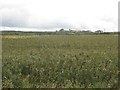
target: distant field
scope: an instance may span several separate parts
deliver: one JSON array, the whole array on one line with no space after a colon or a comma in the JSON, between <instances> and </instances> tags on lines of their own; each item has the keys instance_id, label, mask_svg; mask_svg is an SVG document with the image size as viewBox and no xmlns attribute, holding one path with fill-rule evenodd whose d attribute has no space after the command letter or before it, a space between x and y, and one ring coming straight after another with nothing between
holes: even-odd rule
<instances>
[{"instance_id":1,"label":"distant field","mask_svg":"<svg viewBox=\"0 0 120 90\"><path fill-rule=\"evenodd\" d=\"M2 50L3 48L2 55L3 53L2 60L3 70L2 75L3 83L2 83L4 88L13 88L11 87L18 88L71 88L113 88L117 87L118 79L118 36L116 35L34 35L28 36L22 35L24 36L16 35L3 35L2 38Z\"/></svg>"}]
</instances>

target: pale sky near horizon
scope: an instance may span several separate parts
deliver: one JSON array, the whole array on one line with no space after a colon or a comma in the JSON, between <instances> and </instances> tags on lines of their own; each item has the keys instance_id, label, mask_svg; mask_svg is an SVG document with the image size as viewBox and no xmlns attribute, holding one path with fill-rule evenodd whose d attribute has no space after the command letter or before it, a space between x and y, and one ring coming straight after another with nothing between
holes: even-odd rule
<instances>
[{"instance_id":1,"label":"pale sky near horizon","mask_svg":"<svg viewBox=\"0 0 120 90\"><path fill-rule=\"evenodd\" d=\"M32 30L36 29L37 30L55 30L60 28L69 29L77 29L75 30L87 29L94 30L92 31L99 29L103 29L107 31L117 31L118 29L118 1L120 0L2 0L2 5L0 5L0 15L2 15L2 23L1 27L5 27L1 29L3 29L6 27L8 28L6 29L21 28L35 28L30 30Z\"/></svg>"}]
</instances>

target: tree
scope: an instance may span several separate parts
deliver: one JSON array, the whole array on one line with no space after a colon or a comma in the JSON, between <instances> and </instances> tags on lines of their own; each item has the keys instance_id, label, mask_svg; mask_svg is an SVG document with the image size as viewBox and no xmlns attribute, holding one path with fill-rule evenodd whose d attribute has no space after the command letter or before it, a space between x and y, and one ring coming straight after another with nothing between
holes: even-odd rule
<instances>
[{"instance_id":1,"label":"tree","mask_svg":"<svg viewBox=\"0 0 120 90\"><path fill-rule=\"evenodd\" d=\"M98 33L102 33L104 31L100 30L98 30L94 32Z\"/></svg>"},{"instance_id":2,"label":"tree","mask_svg":"<svg viewBox=\"0 0 120 90\"><path fill-rule=\"evenodd\" d=\"M64 29L60 29L59 32L64 32L65 30Z\"/></svg>"}]
</instances>

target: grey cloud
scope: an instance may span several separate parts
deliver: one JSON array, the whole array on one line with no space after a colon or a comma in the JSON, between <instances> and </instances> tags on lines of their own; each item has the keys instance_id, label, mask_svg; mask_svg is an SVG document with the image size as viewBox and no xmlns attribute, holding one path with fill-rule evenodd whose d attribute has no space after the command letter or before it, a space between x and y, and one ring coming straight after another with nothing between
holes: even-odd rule
<instances>
[{"instance_id":1,"label":"grey cloud","mask_svg":"<svg viewBox=\"0 0 120 90\"><path fill-rule=\"evenodd\" d=\"M46 22L47 23L36 24L38 25L31 26L29 26L33 28L46 29L54 29L58 28L71 29L81 27L81 25L77 25L76 27L76 24L75 26L73 22L69 22L61 21L57 20L59 21L52 21L48 23Z\"/></svg>"},{"instance_id":2,"label":"grey cloud","mask_svg":"<svg viewBox=\"0 0 120 90\"><path fill-rule=\"evenodd\" d=\"M53 20L45 20L50 22L42 22L40 19L36 20L34 20L30 19L34 17L30 16L29 12L27 12L27 10L23 7L25 6L17 5L19 6L15 5L10 5L4 4L4 6L3 4L1 8L0 6L0 14L2 14L2 26L11 27L19 27L32 28L47 29L63 28L74 28L78 27L73 24L75 24L74 22L70 22L66 20L62 20L58 18L59 19Z\"/></svg>"},{"instance_id":3,"label":"grey cloud","mask_svg":"<svg viewBox=\"0 0 120 90\"><path fill-rule=\"evenodd\" d=\"M100 20L102 20L108 22L114 22L114 19L110 17L105 17Z\"/></svg>"},{"instance_id":4,"label":"grey cloud","mask_svg":"<svg viewBox=\"0 0 120 90\"><path fill-rule=\"evenodd\" d=\"M2 26L13 27L25 27L26 23L25 21L20 19L20 17L15 18L13 17L2 17Z\"/></svg>"},{"instance_id":5,"label":"grey cloud","mask_svg":"<svg viewBox=\"0 0 120 90\"><path fill-rule=\"evenodd\" d=\"M106 16L100 19L101 20L108 23L112 23L116 25L117 25L117 19L116 19L112 17L111 17Z\"/></svg>"},{"instance_id":6,"label":"grey cloud","mask_svg":"<svg viewBox=\"0 0 120 90\"><path fill-rule=\"evenodd\" d=\"M81 27L82 28L86 28L87 26L82 24L82 25L77 23L77 25L75 24L76 22L69 21L65 20L62 20L58 18L59 19L49 21L48 19L49 22L43 22L39 20L40 21L29 21L30 18L33 18L29 15L29 11L28 13L23 6L19 6L18 4L18 6L14 5L13 6L9 5L4 5L0 8L0 12L2 15L2 26L11 27L18 27L33 28L46 29L50 29L63 28L67 29L71 28L69 29Z\"/></svg>"},{"instance_id":7,"label":"grey cloud","mask_svg":"<svg viewBox=\"0 0 120 90\"><path fill-rule=\"evenodd\" d=\"M0 14L2 14L2 26L11 27L23 27L27 26L27 21L29 17L29 13L23 8L21 7L11 6L5 7L7 6L3 6L0 10Z\"/></svg>"},{"instance_id":8,"label":"grey cloud","mask_svg":"<svg viewBox=\"0 0 120 90\"><path fill-rule=\"evenodd\" d=\"M73 28L75 26L71 24L66 22L55 21L54 23L50 22L52 23L45 24L39 27L47 29L52 28L50 29L59 28Z\"/></svg>"}]
</instances>

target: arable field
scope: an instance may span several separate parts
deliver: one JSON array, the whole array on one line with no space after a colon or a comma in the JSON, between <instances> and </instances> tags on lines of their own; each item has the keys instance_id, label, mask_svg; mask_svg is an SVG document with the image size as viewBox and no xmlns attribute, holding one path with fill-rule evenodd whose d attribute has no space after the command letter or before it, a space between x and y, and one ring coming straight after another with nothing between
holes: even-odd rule
<instances>
[{"instance_id":1,"label":"arable field","mask_svg":"<svg viewBox=\"0 0 120 90\"><path fill-rule=\"evenodd\" d=\"M2 73L2 77L3 81L2 82L3 88L114 88L118 86L118 36L116 35L33 35L29 36L11 35L3 35L2 38L2 65L3 70Z\"/></svg>"}]
</instances>

